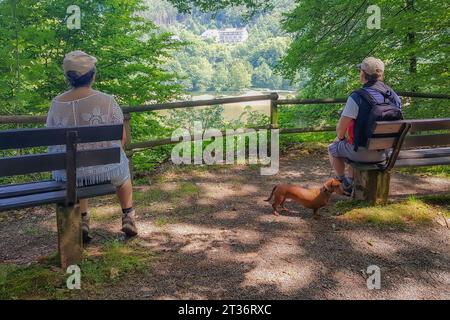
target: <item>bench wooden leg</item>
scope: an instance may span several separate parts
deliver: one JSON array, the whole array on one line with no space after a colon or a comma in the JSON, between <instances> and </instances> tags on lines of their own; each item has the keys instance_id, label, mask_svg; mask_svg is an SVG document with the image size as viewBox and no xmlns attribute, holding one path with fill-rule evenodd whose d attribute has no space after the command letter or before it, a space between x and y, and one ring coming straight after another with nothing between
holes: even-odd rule
<instances>
[{"instance_id":1,"label":"bench wooden leg","mask_svg":"<svg viewBox=\"0 0 450 320\"><path fill-rule=\"evenodd\" d=\"M56 213L57 218L58 240L58 250L62 268L65 269L71 265L79 265L82 260L82 252L83 248L82 237L82 222L80 210L78 204L67 207L58 203Z\"/></svg>"},{"instance_id":2,"label":"bench wooden leg","mask_svg":"<svg viewBox=\"0 0 450 320\"><path fill-rule=\"evenodd\" d=\"M353 197L356 199L363 200L367 201L372 204L386 204L388 199L389 193L390 177L390 173L386 171L366 171L354 170L354 190Z\"/></svg>"}]
</instances>

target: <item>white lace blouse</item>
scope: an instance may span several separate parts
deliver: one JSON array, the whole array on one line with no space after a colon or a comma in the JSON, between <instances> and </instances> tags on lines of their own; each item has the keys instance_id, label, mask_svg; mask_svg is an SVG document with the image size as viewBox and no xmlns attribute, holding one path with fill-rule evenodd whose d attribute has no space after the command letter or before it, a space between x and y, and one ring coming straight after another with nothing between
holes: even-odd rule
<instances>
[{"instance_id":1,"label":"white lace blouse","mask_svg":"<svg viewBox=\"0 0 450 320\"><path fill-rule=\"evenodd\" d=\"M123 113L113 96L97 91L95 93L87 97L81 99L65 102L60 101L53 99L47 118L46 127L64 127L107 124L123 124ZM94 166L77 169L77 185L81 186L100 183L109 181L115 177L120 177L127 173L128 167L128 160L122 148L121 150L121 159L120 163L100 166ZM108 142L84 143L77 146L78 150L83 150L105 148L115 146L121 146L121 141L110 141ZM58 181L66 181L66 174L65 170L57 170L52 173L54 179ZM61 152L65 152L65 145L53 146L48 148L48 153Z\"/></svg>"}]
</instances>

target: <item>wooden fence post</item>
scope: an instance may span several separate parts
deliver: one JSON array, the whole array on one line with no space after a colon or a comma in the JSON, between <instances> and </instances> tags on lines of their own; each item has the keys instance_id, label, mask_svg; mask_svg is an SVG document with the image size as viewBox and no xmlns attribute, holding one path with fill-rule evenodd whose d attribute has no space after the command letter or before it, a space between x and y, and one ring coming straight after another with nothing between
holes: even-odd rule
<instances>
[{"instance_id":1,"label":"wooden fence post","mask_svg":"<svg viewBox=\"0 0 450 320\"><path fill-rule=\"evenodd\" d=\"M270 107L270 113L271 125L271 129L277 129L279 128L278 121L278 106L277 101L279 97L278 93L273 93L271 94Z\"/></svg>"},{"instance_id":2,"label":"wooden fence post","mask_svg":"<svg viewBox=\"0 0 450 320\"><path fill-rule=\"evenodd\" d=\"M82 220L78 202L76 182L77 181L76 162L78 135L77 131L68 131L66 138L66 171L67 175L66 190L66 198L64 204L57 204L56 211L58 238L58 249L61 266L64 269L71 265L79 265L82 260L83 243L82 240Z\"/></svg>"},{"instance_id":3,"label":"wooden fence post","mask_svg":"<svg viewBox=\"0 0 450 320\"><path fill-rule=\"evenodd\" d=\"M58 237L58 249L61 266L64 270L71 265L79 265L82 260L83 243L82 240L82 220L80 210L78 204L67 206L64 204L58 204L56 210Z\"/></svg>"},{"instance_id":4,"label":"wooden fence post","mask_svg":"<svg viewBox=\"0 0 450 320\"><path fill-rule=\"evenodd\" d=\"M131 178L133 178L133 159L132 161L133 155L133 150L129 149L131 145L132 138L131 123L130 125L131 119L131 114L129 113L125 113L124 116L124 127L126 134L126 139L125 150L127 157L129 161L129 167Z\"/></svg>"},{"instance_id":5,"label":"wooden fence post","mask_svg":"<svg viewBox=\"0 0 450 320\"><path fill-rule=\"evenodd\" d=\"M270 129L277 129L279 128L278 119L278 104L277 102L279 97L278 93L274 92L275 93L271 93L270 98ZM268 149L267 155L270 156L272 155L271 144L271 139L267 139L267 151Z\"/></svg>"}]
</instances>

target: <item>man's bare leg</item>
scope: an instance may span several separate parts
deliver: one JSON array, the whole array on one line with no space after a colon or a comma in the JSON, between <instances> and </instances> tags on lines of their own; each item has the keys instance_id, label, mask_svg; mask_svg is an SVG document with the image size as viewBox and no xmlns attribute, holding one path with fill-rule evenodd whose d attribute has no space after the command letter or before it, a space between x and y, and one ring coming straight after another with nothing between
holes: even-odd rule
<instances>
[{"instance_id":1,"label":"man's bare leg","mask_svg":"<svg viewBox=\"0 0 450 320\"><path fill-rule=\"evenodd\" d=\"M335 172L338 177L342 177L345 176L345 162L343 158L339 158L333 157L330 153L329 155L330 163Z\"/></svg>"}]
</instances>

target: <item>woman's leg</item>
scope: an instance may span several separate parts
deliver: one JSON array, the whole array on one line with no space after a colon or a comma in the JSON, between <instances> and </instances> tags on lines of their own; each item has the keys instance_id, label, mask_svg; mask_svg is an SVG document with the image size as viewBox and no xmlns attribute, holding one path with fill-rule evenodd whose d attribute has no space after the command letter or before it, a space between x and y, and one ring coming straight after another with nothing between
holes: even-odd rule
<instances>
[{"instance_id":1,"label":"woman's leg","mask_svg":"<svg viewBox=\"0 0 450 320\"><path fill-rule=\"evenodd\" d=\"M87 213L88 209L88 199L83 199L79 200L79 202L80 211L83 215L83 213Z\"/></svg>"},{"instance_id":2,"label":"woman's leg","mask_svg":"<svg viewBox=\"0 0 450 320\"><path fill-rule=\"evenodd\" d=\"M132 186L131 179L128 179L126 182L116 189L116 192L119 199L120 204L122 208L122 231L128 236L137 236L137 229L135 225L134 219L135 211L132 206Z\"/></svg>"},{"instance_id":3,"label":"woman's leg","mask_svg":"<svg viewBox=\"0 0 450 320\"><path fill-rule=\"evenodd\" d=\"M131 179L128 179L126 182L116 189L116 193L119 199L120 204L123 210L124 209L132 208L132 186Z\"/></svg>"},{"instance_id":4,"label":"woman's leg","mask_svg":"<svg viewBox=\"0 0 450 320\"><path fill-rule=\"evenodd\" d=\"M90 225L90 216L88 212L88 199L83 199L79 200L80 213L82 214L82 228L83 240L86 244L88 242L92 239L91 238L89 234L90 228L89 223Z\"/></svg>"}]
</instances>

